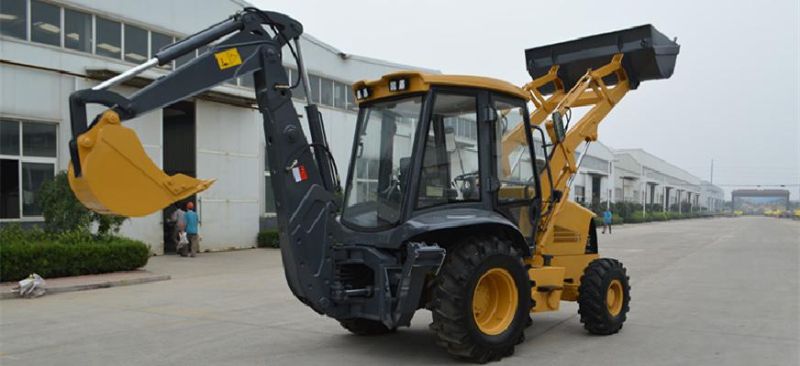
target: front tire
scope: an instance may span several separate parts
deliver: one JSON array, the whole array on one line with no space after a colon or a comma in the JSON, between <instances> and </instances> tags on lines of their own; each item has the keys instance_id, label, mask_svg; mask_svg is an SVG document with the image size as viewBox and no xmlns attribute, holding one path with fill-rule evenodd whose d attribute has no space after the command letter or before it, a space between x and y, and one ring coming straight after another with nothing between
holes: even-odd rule
<instances>
[{"instance_id":1,"label":"front tire","mask_svg":"<svg viewBox=\"0 0 800 366\"><path fill-rule=\"evenodd\" d=\"M593 334L604 335L615 334L621 329L626 319L626 315L629 310L630 294L629 278L622 263L614 259L602 258L593 261L586 267L580 283L578 300L580 317L585 329Z\"/></svg>"},{"instance_id":2,"label":"front tire","mask_svg":"<svg viewBox=\"0 0 800 366\"><path fill-rule=\"evenodd\" d=\"M515 345L524 338L524 330L528 324L531 305L531 285L522 258L509 242L493 237L468 237L465 242L449 252L436 279L434 292L432 329L437 332L438 344L446 348L449 353L459 359L481 363L500 359L513 354Z\"/></svg>"}]
</instances>

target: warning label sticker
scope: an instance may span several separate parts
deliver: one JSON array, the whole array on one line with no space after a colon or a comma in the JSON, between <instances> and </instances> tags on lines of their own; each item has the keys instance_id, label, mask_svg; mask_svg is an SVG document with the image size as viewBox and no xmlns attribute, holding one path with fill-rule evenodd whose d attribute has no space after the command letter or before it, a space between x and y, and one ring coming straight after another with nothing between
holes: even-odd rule
<instances>
[{"instance_id":1,"label":"warning label sticker","mask_svg":"<svg viewBox=\"0 0 800 366\"><path fill-rule=\"evenodd\" d=\"M215 53L215 57L217 61L219 69L222 70L242 64L241 56L236 48L231 48L224 51L219 52Z\"/></svg>"}]
</instances>

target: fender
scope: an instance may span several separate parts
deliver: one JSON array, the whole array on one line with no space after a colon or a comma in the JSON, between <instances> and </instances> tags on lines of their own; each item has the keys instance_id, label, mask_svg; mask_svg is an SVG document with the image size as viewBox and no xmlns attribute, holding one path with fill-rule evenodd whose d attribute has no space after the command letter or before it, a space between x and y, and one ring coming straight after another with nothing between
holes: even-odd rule
<instances>
[{"instance_id":1,"label":"fender","mask_svg":"<svg viewBox=\"0 0 800 366\"><path fill-rule=\"evenodd\" d=\"M495 232L500 232L506 235L523 257L532 255L531 247L515 224L497 212L476 208L460 208L443 211L434 211L418 215L410 219L397 231L392 240L396 242L417 241L434 242L456 232L470 231Z\"/></svg>"}]
</instances>

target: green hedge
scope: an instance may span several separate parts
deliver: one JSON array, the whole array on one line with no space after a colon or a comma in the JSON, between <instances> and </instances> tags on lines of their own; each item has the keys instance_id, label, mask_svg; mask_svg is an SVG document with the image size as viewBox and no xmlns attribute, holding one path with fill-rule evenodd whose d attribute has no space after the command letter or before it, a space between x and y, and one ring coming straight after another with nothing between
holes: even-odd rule
<instances>
[{"instance_id":1,"label":"green hedge","mask_svg":"<svg viewBox=\"0 0 800 366\"><path fill-rule=\"evenodd\" d=\"M279 235L277 231L263 231L258 233L257 240L257 244L259 248L279 248Z\"/></svg>"},{"instance_id":2,"label":"green hedge","mask_svg":"<svg viewBox=\"0 0 800 366\"><path fill-rule=\"evenodd\" d=\"M626 216L626 222L629 223L640 223L649 221L647 216L642 212L640 211L639 211L631 213L627 218Z\"/></svg>"},{"instance_id":3,"label":"green hedge","mask_svg":"<svg viewBox=\"0 0 800 366\"><path fill-rule=\"evenodd\" d=\"M669 211L665 212L655 211L649 211L645 214L640 211L629 211L626 217L621 217L621 215L615 214L612 217L612 224L615 225L625 223L640 223L658 221L676 220L698 218L707 218L714 217L714 214L709 212L685 212L681 213ZM597 227L603 226L602 213L598 213L594 220Z\"/></svg>"},{"instance_id":4,"label":"green hedge","mask_svg":"<svg viewBox=\"0 0 800 366\"><path fill-rule=\"evenodd\" d=\"M37 273L46 279L48 278L102 273L137 269L146 265L150 255L148 246L136 240L113 236L96 236L83 232L47 233L37 229L31 230L22 230L18 227L10 226L0 229L0 281L15 281L26 278L32 273Z\"/></svg>"},{"instance_id":5,"label":"green hedge","mask_svg":"<svg viewBox=\"0 0 800 366\"><path fill-rule=\"evenodd\" d=\"M619 225L625 223L625 221L621 216L617 215L612 215L612 225ZM594 218L595 224L598 228L602 227L604 223L603 222L602 214Z\"/></svg>"}]
</instances>

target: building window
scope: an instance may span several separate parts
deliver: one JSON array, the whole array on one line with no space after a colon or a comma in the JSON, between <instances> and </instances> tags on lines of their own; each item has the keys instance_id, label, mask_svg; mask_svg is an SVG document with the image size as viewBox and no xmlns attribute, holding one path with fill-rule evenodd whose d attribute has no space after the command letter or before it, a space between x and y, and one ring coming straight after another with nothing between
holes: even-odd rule
<instances>
[{"instance_id":1,"label":"building window","mask_svg":"<svg viewBox=\"0 0 800 366\"><path fill-rule=\"evenodd\" d=\"M20 209L19 190L19 167L18 160L6 159L0 159L0 219L15 218L19 218Z\"/></svg>"},{"instance_id":2,"label":"building window","mask_svg":"<svg viewBox=\"0 0 800 366\"><path fill-rule=\"evenodd\" d=\"M68 9L64 9L64 23L65 33L64 44L65 48L91 53L92 49L92 16L89 14Z\"/></svg>"},{"instance_id":3,"label":"building window","mask_svg":"<svg viewBox=\"0 0 800 366\"><path fill-rule=\"evenodd\" d=\"M16 121L12 121L0 120L0 155L19 155L20 138L19 125Z\"/></svg>"},{"instance_id":4,"label":"building window","mask_svg":"<svg viewBox=\"0 0 800 366\"><path fill-rule=\"evenodd\" d=\"M320 77L313 75L309 75L310 89L309 93L310 93L312 103L320 103Z\"/></svg>"},{"instance_id":5,"label":"building window","mask_svg":"<svg viewBox=\"0 0 800 366\"><path fill-rule=\"evenodd\" d=\"M346 108L346 102L347 104L346 98L347 90L348 88L346 84L339 82L334 82L334 101L333 106L337 108L344 109Z\"/></svg>"},{"instance_id":6,"label":"building window","mask_svg":"<svg viewBox=\"0 0 800 366\"><path fill-rule=\"evenodd\" d=\"M42 211L36 201L36 197L43 183L53 178L54 174L54 164L42 163L32 163L22 162L22 210L23 216L41 216Z\"/></svg>"},{"instance_id":7,"label":"building window","mask_svg":"<svg viewBox=\"0 0 800 366\"><path fill-rule=\"evenodd\" d=\"M170 36L155 32L151 32L151 39L150 54L154 57L160 50L173 42L173 38ZM171 68L171 64L166 64L160 67L167 68L167 69Z\"/></svg>"},{"instance_id":8,"label":"building window","mask_svg":"<svg viewBox=\"0 0 800 366\"><path fill-rule=\"evenodd\" d=\"M329 106L333 106L334 105L333 101L334 97L333 88L333 81L329 79L324 78L320 78L321 90L321 104Z\"/></svg>"},{"instance_id":9,"label":"building window","mask_svg":"<svg viewBox=\"0 0 800 366\"><path fill-rule=\"evenodd\" d=\"M22 39L27 39L27 5L25 0L4 0L0 2L0 35L9 36Z\"/></svg>"},{"instance_id":10,"label":"building window","mask_svg":"<svg viewBox=\"0 0 800 366\"><path fill-rule=\"evenodd\" d=\"M355 98L353 89L352 89L349 84L346 89L346 109L351 110L357 110L357 104L354 102Z\"/></svg>"},{"instance_id":11,"label":"building window","mask_svg":"<svg viewBox=\"0 0 800 366\"><path fill-rule=\"evenodd\" d=\"M96 17L96 36L97 38L96 53L98 55L121 59L121 23L105 19L100 17Z\"/></svg>"},{"instance_id":12,"label":"building window","mask_svg":"<svg viewBox=\"0 0 800 366\"><path fill-rule=\"evenodd\" d=\"M125 24L125 52L124 59L129 62L140 64L147 60L148 56L148 32L141 28L127 24Z\"/></svg>"},{"instance_id":13,"label":"building window","mask_svg":"<svg viewBox=\"0 0 800 366\"><path fill-rule=\"evenodd\" d=\"M37 203L38 192L44 182L53 178L57 161L57 125L53 124L12 120L0 120L0 140L2 144L0 151L0 219L15 219L23 217L35 217L41 215L41 209Z\"/></svg>"},{"instance_id":14,"label":"building window","mask_svg":"<svg viewBox=\"0 0 800 366\"><path fill-rule=\"evenodd\" d=\"M30 4L31 12L31 41L56 46L60 46L61 42L61 20L60 9L58 6L34 0Z\"/></svg>"},{"instance_id":15,"label":"building window","mask_svg":"<svg viewBox=\"0 0 800 366\"><path fill-rule=\"evenodd\" d=\"M23 135L22 140L23 156L48 157L54 158L57 156L56 135L57 125L47 123L25 122L22 126Z\"/></svg>"}]
</instances>

